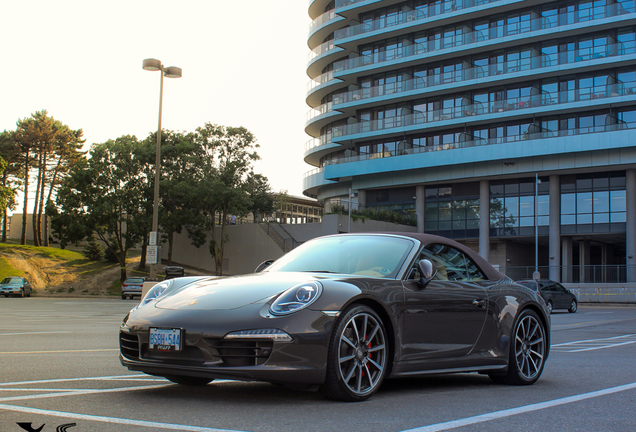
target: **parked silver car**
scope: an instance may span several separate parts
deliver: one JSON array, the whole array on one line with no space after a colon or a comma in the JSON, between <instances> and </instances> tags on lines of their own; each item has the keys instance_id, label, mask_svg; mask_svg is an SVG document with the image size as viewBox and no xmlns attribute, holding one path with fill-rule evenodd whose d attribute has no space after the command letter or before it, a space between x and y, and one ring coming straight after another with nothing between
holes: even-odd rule
<instances>
[{"instance_id":1,"label":"parked silver car","mask_svg":"<svg viewBox=\"0 0 636 432\"><path fill-rule=\"evenodd\" d=\"M23 277L5 277L0 283L0 295L4 295L5 297L9 297L11 295L21 297L30 297L32 293L32 288L30 283Z\"/></svg>"}]
</instances>

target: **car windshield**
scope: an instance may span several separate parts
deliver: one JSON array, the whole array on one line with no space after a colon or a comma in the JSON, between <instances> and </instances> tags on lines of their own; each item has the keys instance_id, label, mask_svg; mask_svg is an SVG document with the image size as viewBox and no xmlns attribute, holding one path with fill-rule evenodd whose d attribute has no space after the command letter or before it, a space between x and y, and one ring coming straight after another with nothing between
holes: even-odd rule
<instances>
[{"instance_id":1,"label":"car windshield","mask_svg":"<svg viewBox=\"0 0 636 432\"><path fill-rule=\"evenodd\" d=\"M22 280L18 278L14 278L8 277L6 278L4 278L0 283L3 284L9 284L14 285L21 284L22 282Z\"/></svg>"},{"instance_id":2,"label":"car windshield","mask_svg":"<svg viewBox=\"0 0 636 432\"><path fill-rule=\"evenodd\" d=\"M398 237L375 235L344 235L320 238L308 242L291 251L266 269L267 272L315 272L360 275L376 277L395 278L408 253L416 246L413 240Z\"/></svg>"}]
</instances>

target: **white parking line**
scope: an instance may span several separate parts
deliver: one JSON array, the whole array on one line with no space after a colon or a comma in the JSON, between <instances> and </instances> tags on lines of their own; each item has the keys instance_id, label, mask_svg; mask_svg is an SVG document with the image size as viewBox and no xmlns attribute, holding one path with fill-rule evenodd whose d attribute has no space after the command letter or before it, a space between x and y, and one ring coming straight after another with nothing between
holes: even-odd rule
<instances>
[{"instance_id":1,"label":"white parking line","mask_svg":"<svg viewBox=\"0 0 636 432\"><path fill-rule=\"evenodd\" d=\"M588 393L557 399L550 401L504 410L447 422L406 430L401 432L434 432L452 429L503 418L545 409L607 395L629 390L636 389L636 382L624 385Z\"/></svg>"},{"instance_id":2,"label":"white parking line","mask_svg":"<svg viewBox=\"0 0 636 432\"><path fill-rule=\"evenodd\" d=\"M159 388L167 386L172 384L165 383L167 384L129 387L105 389L76 389L75 391L65 392L56 392L56 389L48 389L44 391L54 392L52 393L45 393L33 395L18 396L0 397L0 402L4 402L22 400L27 400L57 397L103 393L107 393L127 391L146 390Z\"/></svg>"},{"instance_id":3,"label":"white parking line","mask_svg":"<svg viewBox=\"0 0 636 432\"><path fill-rule=\"evenodd\" d=\"M48 332L29 332L9 333L0 333L0 336L5 336L22 335L43 334L53 334L72 333L69 331L50 331Z\"/></svg>"},{"instance_id":4,"label":"white parking line","mask_svg":"<svg viewBox=\"0 0 636 432\"><path fill-rule=\"evenodd\" d=\"M62 417L68 419L74 419L101 422L115 424L120 424L134 426L138 426L156 429L165 429L181 431L202 432L239 432L241 431L194 426L179 424L174 424L153 422L101 416L89 415L65 412L45 410L27 407L0 404L0 410L5 410L32 414Z\"/></svg>"},{"instance_id":5,"label":"white parking line","mask_svg":"<svg viewBox=\"0 0 636 432\"><path fill-rule=\"evenodd\" d=\"M629 335L624 335L607 338L584 340L552 345L551 350L562 352L582 352L615 347L636 343L636 334L627 334Z\"/></svg>"}]
</instances>

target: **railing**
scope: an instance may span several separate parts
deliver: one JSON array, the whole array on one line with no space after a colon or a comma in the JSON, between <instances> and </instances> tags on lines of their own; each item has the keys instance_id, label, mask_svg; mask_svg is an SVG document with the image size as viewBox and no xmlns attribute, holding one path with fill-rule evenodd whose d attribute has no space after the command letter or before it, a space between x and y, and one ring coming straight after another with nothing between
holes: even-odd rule
<instances>
[{"instance_id":1,"label":"railing","mask_svg":"<svg viewBox=\"0 0 636 432\"><path fill-rule=\"evenodd\" d=\"M461 106L386 118L378 120L355 123L332 128L332 139L351 135L431 123L441 121L446 121L460 118L465 119L475 116L513 111L520 111L545 106L551 106L587 100L617 98L623 96L636 94L636 82L625 82L559 92L553 94L548 92L540 93L536 88L537 94L494 101L484 104L480 103L466 104ZM520 135L518 139L528 139Z\"/></svg>"},{"instance_id":2,"label":"railing","mask_svg":"<svg viewBox=\"0 0 636 432\"><path fill-rule=\"evenodd\" d=\"M286 253L290 251L299 245L299 244L287 230L280 224L274 221L270 221L264 220L260 225L263 229L279 246Z\"/></svg>"},{"instance_id":3,"label":"railing","mask_svg":"<svg viewBox=\"0 0 636 432\"><path fill-rule=\"evenodd\" d=\"M623 264L621 265L589 265L581 266L577 265L569 266L539 266L538 269L542 278L550 278L550 273L555 272L560 276L561 282L576 283L623 283L627 282L628 270L628 266ZM525 279L532 279L535 268L534 266L508 266L498 269L502 272L514 280ZM635 270L629 267L629 270L633 271Z\"/></svg>"},{"instance_id":4,"label":"railing","mask_svg":"<svg viewBox=\"0 0 636 432\"><path fill-rule=\"evenodd\" d=\"M391 49L369 55L362 55L358 57L340 61L334 63L334 71L339 72L359 67L391 61L400 58L406 58L431 52L437 50L455 48L466 45L481 44L485 41L499 39L510 36L536 31L545 30L581 22L588 22L616 16L635 13L635 8L628 9L619 4L612 4L601 8L593 8L602 10L595 13L590 10L585 10L555 15L551 17L541 17L522 22L506 24L488 29L488 31L474 31L450 36L426 42Z\"/></svg>"},{"instance_id":5,"label":"railing","mask_svg":"<svg viewBox=\"0 0 636 432\"><path fill-rule=\"evenodd\" d=\"M559 65L571 64L583 61L636 53L636 45L627 46L620 43L598 47L574 50L552 55L543 55L504 62L483 67L475 67L457 71L447 72L432 76L402 81L374 87L360 89L345 93L333 95L333 105L363 100L376 97L398 94L404 92L429 88L437 86L457 83L465 81L493 76L501 78L508 74L532 70L538 70Z\"/></svg>"},{"instance_id":6,"label":"railing","mask_svg":"<svg viewBox=\"0 0 636 432\"><path fill-rule=\"evenodd\" d=\"M308 94L315 88L330 81L334 80L334 73L333 71L329 71L315 78L308 82L306 90L307 95ZM339 83L342 80L338 80Z\"/></svg>"},{"instance_id":7,"label":"railing","mask_svg":"<svg viewBox=\"0 0 636 432\"><path fill-rule=\"evenodd\" d=\"M308 53L307 62L308 63L316 57L322 54L339 47L336 46L333 41L329 41L320 45L312 50Z\"/></svg>"},{"instance_id":8,"label":"railing","mask_svg":"<svg viewBox=\"0 0 636 432\"><path fill-rule=\"evenodd\" d=\"M309 34L313 33L315 29L316 29L323 24L335 18L336 17L335 10L331 10L324 13L320 16L314 20L312 22L309 27Z\"/></svg>"},{"instance_id":9,"label":"railing","mask_svg":"<svg viewBox=\"0 0 636 432\"><path fill-rule=\"evenodd\" d=\"M431 17L450 13L469 8L491 3L495 3L502 0L484 0L472 1L452 0L436 4L432 4L427 7L410 11L404 12L399 15L382 17L373 21L341 29L335 32L335 40L342 39L377 30L425 19Z\"/></svg>"}]
</instances>

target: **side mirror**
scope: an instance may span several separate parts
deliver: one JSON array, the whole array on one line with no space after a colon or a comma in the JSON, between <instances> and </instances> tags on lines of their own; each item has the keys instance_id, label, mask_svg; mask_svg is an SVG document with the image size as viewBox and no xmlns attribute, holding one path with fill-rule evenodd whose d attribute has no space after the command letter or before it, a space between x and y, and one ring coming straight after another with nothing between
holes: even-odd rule
<instances>
[{"instance_id":1,"label":"side mirror","mask_svg":"<svg viewBox=\"0 0 636 432\"><path fill-rule=\"evenodd\" d=\"M262 263L258 265L254 271L254 273L258 273L261 272L271 265L274 261L273 259L269 259L262 262Z\"/></svg>"},{"instance_id":2,"label":"side mirror","mask_svg":"<svg viewBox=\"0 0 636 432\"><path fill-rule=\"evenodd\" d=\"M427 285L435 276L437 272L437 268L435 264L431 261L427 259L421 259L418 264L418 269L420 274L420 278L419 283L423 286Z\"/></svg>"}]
</instances>

